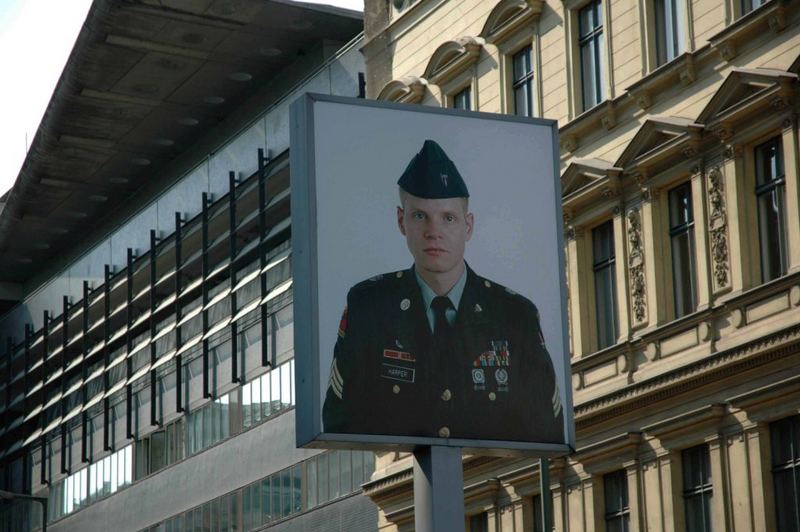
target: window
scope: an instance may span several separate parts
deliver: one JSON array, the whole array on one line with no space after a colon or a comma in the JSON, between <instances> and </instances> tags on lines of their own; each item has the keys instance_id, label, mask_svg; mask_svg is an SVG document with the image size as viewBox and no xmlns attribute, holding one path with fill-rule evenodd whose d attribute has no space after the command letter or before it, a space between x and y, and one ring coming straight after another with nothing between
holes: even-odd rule
<instances>
[{"instance_id":1,"label":"window","mask_svg":"<svg viewBox=\"0 0 800 532\"><path fill-rule=\"evenodd\" d=\"M533 117L533 102L532 98L533 78L532 62L531 61L532 50L531 46L527 46L512 56L513 70L512 86L514 97L514 114L519 116Z\"/></svg>"},{"instance_id":2,"label":"window","mask_svg":"<svg viewBox=\"0 0 800 532\"><path fill-rule=\"evenodd\" d=\"M772 470L774 486L774 496L777 527L778 532L800 532L800 416L792 416L771 424Z\"/></svg>"},{"instance_id":3,"label":"window","mask_svg":"<svg viewBox=\"0 0 800 532\"><path fill-rule=\"evenodd\" d=\"M604 480L605 519L607 532L627 532L629 529L629 515L630 511L628 499L627 478L624 469L616 472L605 475Z\"/></svg>"},{"instance_id":4,"label":"window","mask_svg":"<svg viewBox=\"0 0 800 532\"><path fill-rule=\"evenodd\" d=\"M452 107L456 109L467 110L471 110L471 87L468 86L459 92L455 94L452 98Z\"/></svg>"},{"instance_id":5,"label":"window","mask_svg":"<svg viewBox=\"0 0 800 532\"><path fill-rule=\"evenodd\" d=\"M654 7L655 7L656 45L657 64L661 65L672 60L684 51L684 25L683 0L655 0Z\"/></svg>"},{"instance_id":6,"label":"window","mask_svg":"<svg viewBox=\"0 0 800 532\"><path fill-rule=\"evenodd\" d=\"M686 523L686 532L708 532L712 531L711 522L711 510L712 488L708 445L704 444L682 451L683 475L683 493Z\"/></svg>"},{"instance_id":7,"label":"window","mask_svg":"<svg viewBox=\"0 0 800 532\"><path fill-rule=\"evenodd\" d=\"M487 512L483 512L469 517L469 532L488 532L488 516Z\"/></svg>"},{"instance_id":8,"label":"window","mask_svg":"<svg viewBox=\"0 0 800 532\"><path fill-rule=\"evenodd\" d=\"M756 189L759 229L762 281L766 282L777 278L785 274L787 270L787 253L785 211L785 183L781 139L776 137L755 148L756 180Z\"/></svg>"},{"instance_id":9,"label":"window","mask_svg":"<svg viewBox=\"0 0 800 532\"><path fill-rule=\"evenodd\" d=\"M742 16L756 9L765 3L768 0L741 0L741 4Z\"/></svg>"},{"instance_id":10,"label":"window","mask_svg":"<svg viewBox=\"0 0 800 532\"><path fill-rule=\"evenodd\" d=\"M603 48L604 44L602 18L602 0L592 0L589 4L578 11L579 25L579 32L578 43L580 51L581 69L582 99L584 111L596 105L604 99L601 76L603 59Z\"/></svg>"},{"instance_id":11,"label":"window","mask_svg":"<svg viewBox=\"0 0 800 532\"><path fill-rule=\"evenodd\" d=\"M669 232L671 241L673 290L675 306L675 315L677 319L694 311L696 307L694 221L693 217L691 183L687 182L669 191L669 213L670 227Z\"/></svg>"},{"instance_id":12,"label":"window","mask_svg":"<svg viewBox=\"0 0 800 532\"><path fill-rule=\"evenodd\" d=\"M614 248L613 221L609 221L592 230L593 250L593 264L595 288L595 297L597 320L598 349L602 349L615 344L618 334L616 311L615 255Z\"/></svg>"},{"instance_id":13,"label":"window","mask_svg":"<svg viewBox=\"0 0 800 532\"><path fill-rule=\"evenodd\" d=\"M542 500L541 495L535 495L533 498L533 532L544 532L543 516L542 505Z\"/></svg>"}]
</instances>

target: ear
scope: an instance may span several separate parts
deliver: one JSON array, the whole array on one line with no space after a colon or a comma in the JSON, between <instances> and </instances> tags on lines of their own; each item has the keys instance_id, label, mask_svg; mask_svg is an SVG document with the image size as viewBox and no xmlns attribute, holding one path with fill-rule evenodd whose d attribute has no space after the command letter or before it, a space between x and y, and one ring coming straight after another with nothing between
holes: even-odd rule
<instances>
[{"instance_id":1,"label":"ear","mask_svg":"<svg viewBox=\"0 0 800 532\"><path fill-rule=\"evenodd\" d=\"M402 235L406 235L404 223L404 212L403 207L397 206L396 211L397 221L398 227Z\"/></svg>"},{"instance_id":2,"label":"ear","mask_svg":"<svg viewBox=\"0 0 800 532\"><path fill-rule=\"evenodd\" d=\"M466 237L466 241L469 241L472 235L474 226L474 216L471 212L466 214L465 219L467 230Z\"/></svg>"}]
</instances>

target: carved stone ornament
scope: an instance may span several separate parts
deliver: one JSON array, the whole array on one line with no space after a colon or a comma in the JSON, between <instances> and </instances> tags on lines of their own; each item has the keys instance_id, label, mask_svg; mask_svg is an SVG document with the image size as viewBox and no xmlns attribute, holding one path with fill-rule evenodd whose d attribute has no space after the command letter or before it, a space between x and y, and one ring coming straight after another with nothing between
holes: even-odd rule
<instances>
[{"instance_id":1,"label":"carved stone ornament","mask_svg":"<svg viewBox=\"0 0 800 532\"><path fill-rule=\"evenodd\" d=\"M646 287L644 268L644 254L641 221L641 216L639 208L634 208L627 213L627 232L629 247L629 272L631 305L634 325L639 325L647 322Z\"/></svg>"},{"instance_id":2,"label":"carved stone ornament","mask_svg":"<svg viewBox=\"0 0 800 532\"><path fill-rule=\"evenodd\" d=\"M730 268L729 259L729 249L727 235L726 206L724 197L723 178L719 168L713 168L708 175L709 228L709 237L711 250L714 291L728 288L730 283L729 272Z\"/></svg>"}]
</instances>

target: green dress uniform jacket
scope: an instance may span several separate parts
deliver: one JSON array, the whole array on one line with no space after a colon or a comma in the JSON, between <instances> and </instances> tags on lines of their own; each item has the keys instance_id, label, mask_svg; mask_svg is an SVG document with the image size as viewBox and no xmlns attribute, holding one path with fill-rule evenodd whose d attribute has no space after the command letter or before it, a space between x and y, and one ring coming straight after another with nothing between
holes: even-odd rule
<instances>
[{"instance_id":1,"label":"green dress uniform jacket","mask_svg":"<svg viewBox=\"0 0 800 532\"><path fill-rule=\"evenodd\" d=\"M536 308L528 299L477 275L467 266L467 279L454 322L443 338L430 331L421 292L412 269L377 276L351 287L339 330L323 412L324 432L557 443L565 443L562 406L551 359L545 347Z\"/></svg>"}]
</instances>

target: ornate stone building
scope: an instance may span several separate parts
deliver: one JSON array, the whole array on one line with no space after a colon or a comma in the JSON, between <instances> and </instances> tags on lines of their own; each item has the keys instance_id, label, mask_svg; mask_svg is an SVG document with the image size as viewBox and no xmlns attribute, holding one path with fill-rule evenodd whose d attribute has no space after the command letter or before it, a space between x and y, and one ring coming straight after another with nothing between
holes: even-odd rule
<instances>
[{"instance_id":1,"label":"ornate stone building","mask_svg":"<svg viewBox=\"0 0 800 532\"><path fill-rule=\"evenodd\" d=\"M369 98L557 119L559 123L572 376L577 442L574 455L550 461L555 530L746 531L799 530L800 415L800 213L798 121L800 56L800 14L796 2L780 0L499 0L366 0L365 55ZM538 471L535 459L464 457L467 530L511 531L540 530ZM413 529L412 462L408 454L379 454L376 473L364 491L379 505L382 530Z\"/></svg>"}]
</instances>

